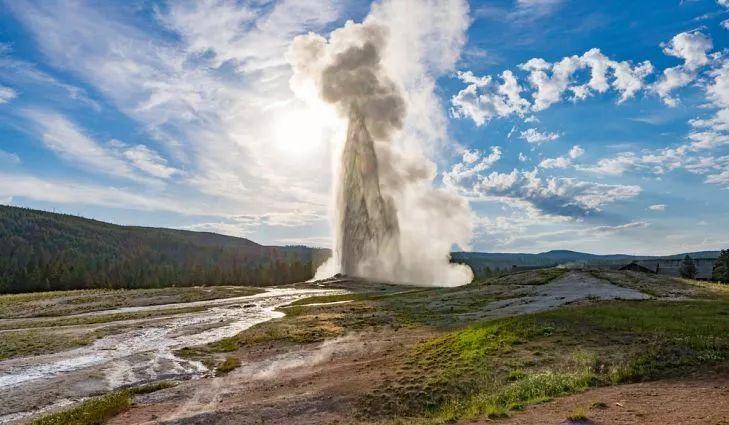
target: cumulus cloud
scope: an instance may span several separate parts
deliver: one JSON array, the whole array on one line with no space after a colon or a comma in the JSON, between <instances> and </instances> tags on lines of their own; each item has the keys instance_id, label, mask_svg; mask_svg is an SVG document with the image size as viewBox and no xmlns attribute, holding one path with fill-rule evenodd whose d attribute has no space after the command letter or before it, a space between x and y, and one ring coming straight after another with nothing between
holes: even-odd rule
<instances>
[{"instance_id":1,"label":"cumulus cloud","mask_svg":"<svg viewBox=\"0 0 729 425\"><path fill-rule=\"evenodd\" d=\"M571 166L573 161L578 158L584 154L584 149L578 145L574 145L570 150L567 155L562 156L554 158L549 158L544 160L540 162L539 167L542 168L556 168L563 169L567 168Z\"/></svg>"},{"instance_id":2,"label":"cumulus cloud","mask_svg":"<svg viewBox=\"0 0 729 425\"><path fill-rule=\"evenodd\" d=\"M472 119L479 127L494 118L514 115L524 117L527 113L542 111L565 99L565 93L572 94L566 98L574 102L583 100L595 94L602 94L613 88L619 95L618 104L631 98L645 86L644 79L653 72L653 66L648 61L635 65L627 61L621 62L609 59L596 47L579 56L570 56L553 63L540 58L533 58L517 67L526 74L526 81L533 90L531 94L532 102L521 95L525 91L516 74L509 70L503 71L498 82L490 76L477 77L470 71L457 73L458 78L468 85L451 98L452 113L455 117ZM590 70L590 78L586 81L579 81L579 70Z\"/></svg>"},{"instance_id":3,"label":"cumulus cloud","mask_svg":"<svg viewBox=\"0 0 729 425\"><path fill-rule=\"evenodd\" d=\"M729 144L729 62L722 58L706 75L706 82L703 86L708 102L707 109L714 111L707 117L696 118L688 121L692 128L687 135L683 143L673 146L654 149L644 149L639 152L621 152L590 165L580 165L576 168L584 171L607 175L619 175L629 171L635 171L652 174L659 176L674 170L682 169L694 174L704 176L704 183L726 185L729 181L729 162L724 150ZM688 36L679 38L665 48L678 55L685 58L689 68L697 68L705 65L709 59L704 53L710 48L710 41L692 33Z\"/></svg>"},{"instance_id":4,"label":"cumulus cloud","mask_svg":"<svg viewBox=\"0 0 729 425\"><path fill-rule=\"evenodd\" d=\"M448 174L444 175L444 184L453 188L474 199L490 199L510 203L519 203L524 206L532 208L546 215L576 218L599 214L604 205L635 197L642 191L638 186L604 184L577 180L572 178L540 177L538 169L523 171L515 169L509 173L492 172L488 174L481 172L472 172L467 179L454 179ZM471 162L463 161L460 166L456 166L461 174L466 174L468 169L476 167L481 161L468 158ZM574 155L581 151L574 148Z\"/></svg>"},{"instance_id":5,"label":"cumulus cloud","mask_svg":"<svg viewBox=\"0 0 729 425\"><path fill-rule=\"evenodd\" d=\"M477 150L463 150L462 161L457 163L448 171L443 174L443 181L448 185L453 186L457 186L474 184L480 173L492 167L495 163L501 159L502 152L500 147L491 147L491 152L487 155L483 155L481 151Z\"/></svg>"},{"instance_id":6,"label":"cumulus cloud","mask_svg":"<svg viewBox=\"0 0 729 425\"><path fill-rule=\"evenodd\" d=\"M699 31L679 33L668 42L661 45L664 54L681 59L683 64L665 69L655 82L648 84L645 79L654 72L654 67L648 60L634 65L631 61L618 61L611 59L595 47L580 55L567 56L555 62L550 62L542 58L533 58L519 65L518 69L526 73L525 79L531 89L530 100L522 94L526 91L518 76L511 71L503 71L500 82L495 82L491 76L475 76L471 71L459 72L458 77L467 86L451 98L452 115L459 118L471 118L479 127L494 118L513 116L525 117L529 112L539 112L565 100L577 102L597 94L603 94L612 89L619 95L617 103L621 103L633 97L643 89L657 94L669 106L676 106L679 100L672 95L674 91L695 81L700 70L708 65L712 60L708 53L713 49L712 39ZM581 76L580 70L589 70L589 78L584 80Z\"/></svg>"},{"instance_id":7,"label":"cumulus cloud","mask_svg":"<svg viewBox=\"0 0 729 425\"><path fill-rule=\"evenodd\" d=\"M462 90L451 99L452 107L451 111L453 116L460 118L470 117L479 127L495 117L502 117L514 114L522 116L529 110L530 104L528 100L522 98L521 93L523 89L512 72L507 70L502 73L500 82L494 81L490 76L482 77L475 77L471 71L457 73L458 78L469 86Z\"/></svg>"},{"instance_id":8,"label":"cumulus cloud","mask_svg":"<svg viewBox=\"0 0 729 425\"><path fill-rule=\"evenodd\" d=\"M706 53L713 48L713 44L710 38L698 31L692 32L685 32L675 35L670 42L662 45L664 54L682 59L684 63L677 66L665 69L659 80L652 86L652 90L656 92L668 106L675 106L678 104L678 100L670 94L676 89L686 86L695 80L699 69L709 63L709 58Z\"/></svg>"},{"instance_id":9,"label":"cumulus cloud","mask_svg":"<svg viewBox=\"0 0 729 425\"><path fill-rule=\"evenodd\" d=\"M541 132L534 128L530 128L520 133L520 138L527 141L528 143L537 144L553 141L559 139L560 135L556 133L546 132Z\"/></svg>"}]
</instances>

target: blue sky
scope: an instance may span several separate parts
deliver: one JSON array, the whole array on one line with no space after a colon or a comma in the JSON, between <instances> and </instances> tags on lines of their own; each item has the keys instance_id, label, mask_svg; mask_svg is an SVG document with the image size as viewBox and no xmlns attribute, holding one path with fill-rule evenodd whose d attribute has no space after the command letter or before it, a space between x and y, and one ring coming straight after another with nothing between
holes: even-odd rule
<instances>
[{"instance_id":1,"label":"blue sky","mask_svg":"<svg viewBox=\"0 0 729 425\"><path fill-rule=\"evenodd\" d=\"M392 28L394 78L408 94L410 116L430 116L429 131L420 131L426 156L437 166L431 184L467 198L472 212L471 250L533 252L556 249L649 254L725 248L729 245L729 61L726 56L729 10L726 0L654 0L634 1L550 0L449 1L382 0L373 6L364 1L176 1L72 2L11 0L0 6L0 203L72 213L116 223L206 230L246 237L262 243L330 246L331 162L341 142L341 122L334 112L293 92L290 82L292 71L285 53L294 37L312 31L325 36L351 19L358 22L372 15ZM416 31L420 26L437 27L430 32Z\"/></svg>"}]
</instances>

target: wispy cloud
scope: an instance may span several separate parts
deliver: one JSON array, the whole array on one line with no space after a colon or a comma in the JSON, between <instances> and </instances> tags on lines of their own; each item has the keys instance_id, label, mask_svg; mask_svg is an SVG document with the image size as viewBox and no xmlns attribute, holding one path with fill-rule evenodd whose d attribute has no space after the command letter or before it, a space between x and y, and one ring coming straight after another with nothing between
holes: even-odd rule
<instances>
[{"instance_id":1,"label":"wispy cloud","mask_svg":"<svg viewBox=\"0 0 729 425\"><path fill-rule=\"evenodd\" d=\"M0 163L5 162L5 163L14 164L18 164L22 163L20 158L17 154L0 149Z\"/></svg>"},{"instance_id":2,"label":"wispy cloud","mask_svg":"<svg viewBox=\"0 0 729 425\"><path fill-rule=\"evenodd\" d=\"M93 171L133 180L142 183L156 183L152 178L169 177L175 170L164 165L164 160L155 152L143 145L130 148L117 141L111 141L108 145L103 145L94 140L64 116L53 112L29 109L23 114L34 123L36 132L46 147L68 162L82 168L88 168Z\"/></svg>"}]
</instances>

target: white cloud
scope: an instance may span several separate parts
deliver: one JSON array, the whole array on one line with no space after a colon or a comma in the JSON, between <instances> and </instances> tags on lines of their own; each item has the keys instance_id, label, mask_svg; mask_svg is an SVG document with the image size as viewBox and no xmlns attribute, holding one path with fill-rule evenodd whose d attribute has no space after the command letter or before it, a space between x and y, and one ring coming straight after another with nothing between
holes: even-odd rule
<instances>
[{"instance_id":1,"label":"white cloud","mask_svg":"<svg viewBox=\"0 0 729 425\"><path fill-rule=\"evenodd\" d=\"M139 144L134 146L130 146L118 140L111 140L109 144L117 154L127 160L133 166L148 175L162 179L168 179L180 171L172 167L168 166L168 161L155 151L144 145Z\"/></svg>"},{"instance_id":2,"label":"white cloud","mask_svg":"<svg viewBox=\"0 0 729 425\"><path fill-rule=\"evenodd\" d=\"M664 204L656 204L648 207L649 210L654 211L664 212L666 209L666 205Z\"/></svg>"},{"instance_id":3,"label":"white cloud","mask_svg":"<svg viewBox=\"0 0 729 425\"><path fill-rule=\"evenodd\" d=\"M88 205L150 211L166 211L184 214L207 214L205 209L169 198L162 197L158 195L152 196L132 190L110 186L96 185L58 179L46 179L25 174L12 174L0 172L0 197L7 197L22 198L37 201L76 205Z\"/></svg>"},{"instance_id":4,"label":"white cloud","mask_svg":"<svg viewBox=\"0 0 729 425\"><path fill-rule=\"evenodd\" d=\"M22 163L20 157L16 154L11 152L7 152L1 149L0 150L0 163L4 162L14 164L18 164Z\"/></svg>"},{"instance_id":5,"label":"white cloud","mask_svg":"<svg viewBox=\"0 0 729 425\"><path fill-rule=\"evenodd\" d=\"M664 54L682 59L683 64L665 69L655 83L648 85L644 80L655 71L649 60L636 64L626 61L616 61L609 58L596 48L591 49L580 56L567 56L553 63L540 58L533 58L519 65L519 69L527 73L526 79L532 89L533 104L522 97L523 88L515 74L510 71L502 73L503 84L495 84L490 76L475 77L470 71L458 73L459 77L467 86L451 98L452 112L455 117L473 119L477 125L482 125L494 118L516 115L522 118L531 111L542 111L567 98L574 102L582 101L595 94L604 94L612 88L620 95L618 103L624 102L645 88L654 92L669 106L678 105L678 99L673 96L673 91L695 81L700 69L708 65L712 60L708 53L714 47L711 39L699 31L679 33L662 46ZM585 81L580 81L580 70L590 70L590 77ZM506 90L507 82L511 90ZM511 93L507 97L504 92Z\"/></svg>"},{"instance_id":6,"label":"white cloud","mask_svg":"<svg viewBox=\"0 0 729 425\"><path fill-rule=\"evenodd\" d=\"M495 117L504 117L514 114L522 116L529 110L530 105L529 101L521 97L522 88L517 81L513 73L507 70L502 73L500 82L494 82L491 77L475 77L471 71L457 73L459 79L468 85L466 89L462 90L451 99L452 113L455 117L463 118L470 117L479 127Z\"/></svg>"},{"instance_id":7,"label":"white cloud","mask_svg":"<svg viewBox=\"0 0 729 425\"><path fill-rule=\"evenodd\" d=\"M710 38L698 31L692 32L685 32L675 35L669 43L662 45L664 53L684 60L684 67L690 70L695 70L709 63L707 52L713 48L713 44Z\"/></svg>"},{"instance_id":8,"label":"white cloud","mask_svg":"<svg viewBox=\"0 0 729 425\"><path fill-rule=\"evenodd\" d=\"M563 169L567 168L571 166L573 161L578 158L584 154L584 150L578 145L574 145L570 150L567 155L554 158L549 158L544 160L540 162L539 167L542 168L554 168Z\"/></svg>"},{"instance_id":9,"label":"white cloud","mask_svg":"<svg viewBox=\"0 0 729 425\"><path fill-rule=\"evenodd\" d=\"M684 32L674 36L669 43L662 45L664 53L667 55L683 59L684 63L677 66L665 69L660 79L652 86L652 90L656 92L668 106L676 106L678 102L676 98L671 96L672 91L678 88L686 86L696 79L698 69L708 64L710 60L706 53L714 47L711 39L698 31L692 32Z\"/></svg>"},{"instance_id":10,"label":"white cloud","mask_svg":"<svg viewBox=\"0 0 729 425\"><path fill-rule=\"evenodd\" d=\"M566 91L572 94L570 100L575 102L584 100L596 93L605 93L611 88L620 94L618 104L631 98L645 86L644 79L653 72L653 66L647 61L634 65L627 61L620 62L609 59L598 49L592 48L581 56L568 56L553 64L541 58L533 58L517 67L527 73L527 81L534 90L531 94L533 104L523 97L524 89L517 76L511 70L504 71L500 78L501 82L495 82L491 76L478 77L469 71L458 73L458 78L468 85L451 98L452 113L455 117L472 119L479 127L494 118L505 117L513 115L523 117L528 113L541 111L564 100ZM583 82L578 81L578 70L590 69L590 78ZM529 116L525 122L535 120L534 116Z\"/></svg>"},{"instance_id":11,"label":"white cloud","mask_svg":"<svg viewBox=\"0 0 729 425\"><path fill-rule=\"evenodd\" d=\"M34 124L39 137L45 145L49 149L65 160L88 171L95 171L114 176L121 177L143 183L156 183L155 178L165 178L170 176L175 170L166 166L166 161L148 147L141 145L131 148L117 141L112 141L107 147L94 140L61 114L47 111L35 110L26 110L25 114ZM143 172L138 174L135 168Z\"/></svg>"},{"instance_id":12,"label":"white cloud","mask_svg":"<svg viewBox=\"0 0 729 425\"><path fill-rule=\"evenodd\" d=\"M630 152L616 154L617 155L601 159L594 165L588 166L580 166L579 169L585 171L593 172L598 174L613 175L620 175L626 171L632 169L639 163L640 159L634 154Z\"/></svg>"},{"instance_id":13,"label":"white cloud","mask_svg":"<svg viewBox=\"0 0 729 425\"><path fill-rule=\"evenodd\" d=\"M511 205L518 204L535 210L545 215L577 218L601 213L601 206L637 196L641 190L639 186L611 185L584 181L568 178L540 177L537 169L530 171L520 171L515 169L509 173L493 172L486 174L475 170L481 162L470 158L453 167L458 170L458 175L467 175L469 178L457 179L446 173L443 180L445 185L473 199L486 199L497 200ZM579 147L572 150L575 156L582 155Z\"/></svg>"},{"instance_id":14,"label":"white cloud","mask_svg":"<svg viewBox=\"0 0 729 425\"><path fill-rule=\"evenodd\" d=\"M0 85L0 104L8 103L9 102L13 100L17 97L17 92L13 89L12 88Z\"/></svg>"},{"instance_id":15,"label":"white cloud","mask_svg":"<svg viewBox=\"0 0 729 425\"><path fill-rule=\"evenodd\" d=\"M556 133L546 132L540 132L535 128L530 128L520 133L520 138L524 139L529 143L535 144L539 144L545 142L555 141L555 140L559 139L560 135Z\"/></svg>"},{"instance_id":16,"label":"white cloud","mask_svg":"<svg viewBox=\"0 0 729 425\"><path fill-rule=\"evenodd\" d=\"M15 59L11 56L13 50L9 45L0 43L0 79L16 86L32 90L42 90L45 102L55 102L65 105L71 100L78 102L95 110L100 110L98 103L91 99L83 88L61 82L54 77L40 70L33 64L26 61ZM0 104L4 98L6 102L12 100L17 97L17 92L12 88L0 86Z\"/></svg>"},{"instance_id":17,"label":"white cloud","mask_svg":"<svg viewBox=\"0 0 729 425\"><path fill-rule=\"evenodd\" d=\"M53 142L54 147L68 159L94 165L93 169L117 176L147 176L155 180L170 180L177 196L181 194L194 203L216 196L213 208L223 209L233 206L241 212L284 212L304 206L324 209L329 197L331 140L340 129L333 112L311 106L294 98L288 85L291 72L284 55L293 35L319 29L337 18L341 3L336 1L290 0L269 4L226 1L174 2L158 11L157 20L176 36L160 38L158 32L136 25L137 19L129 14L130 9L117 7L110 3L68 3L54 0L38 3L20 0L8 4L10 11L35 39L40 50L55 67L68 71L92 86L114 106L134 120L157 143L128 147L123 151L94 142L87 131L74 126L76 144ZM83 160L69 151L73 146L89 157ZM171 162L184 165L184 173L174 171ZM159 143L165 157L150 149Z\"/></svg>"},{"instance_id":18,"label":"white cloud","mask_svg":"<svg viewBox=\"0 0 729 425\"><path fill-rule=\"evenodd\" d=\"M463 150L462 161L455 164L450 171L443 173L443 181L448 185L454 186L474 184L480 173L492 167L496 162L500 160L502 152L500 147L492 147L490 155L484 156L480 150Z\"/></svg>"}]
</instances>

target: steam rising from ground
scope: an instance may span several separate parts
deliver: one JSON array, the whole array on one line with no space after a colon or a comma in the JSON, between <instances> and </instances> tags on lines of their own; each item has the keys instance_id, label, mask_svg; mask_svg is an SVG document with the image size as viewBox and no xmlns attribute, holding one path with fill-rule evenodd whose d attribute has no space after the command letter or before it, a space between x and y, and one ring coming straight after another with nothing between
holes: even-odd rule
<instances>
[{"instance_id":1,"label":"steam rising from ground","mask_svg":"<svg viewBox=\"0 0 729 425\"><path fill-rule=\"evenodd\" d=\"M408 122L408 112L411 107L421 116L428 107L418 93L409 93L407 88L416 88L432 95L431 75L426 72L426 66L414 67L417 72L407 75L420 81L420 87L413 86L396 73L398 57L404 54L415 63L421 62L418 52L393 49L393 25L407 26L407 19L418 20L418 13L408 13L419 10L432 20L443 19L442 14L456 10L455 31L442 31L437 22L409 22L416 25L432 28L430 34L417 28L405 34L421 34L422 38L441 36L447 37L466 30L466 22L467 6L461 1L428 1L395 0L376 4L363 23L348 22L330 34L329 40L312 33L294 38L287 57L295 72L290 85L301 96L312 93L335 108L348 123L347 137L336 164L334 230L336 241L333 265L327 272L341 271L349 275L418 284L455 286L469 282L473 276L469 267L449 264L449 254L453 244L467 246L471 231L471 215L467 203L455 194L432 187L436 167L425 155L427 144L434 142L426 127ZM415 43L405 48L418 49ZM447 50L448 43L439 47Z\"/></svg>"}]
</instances>

